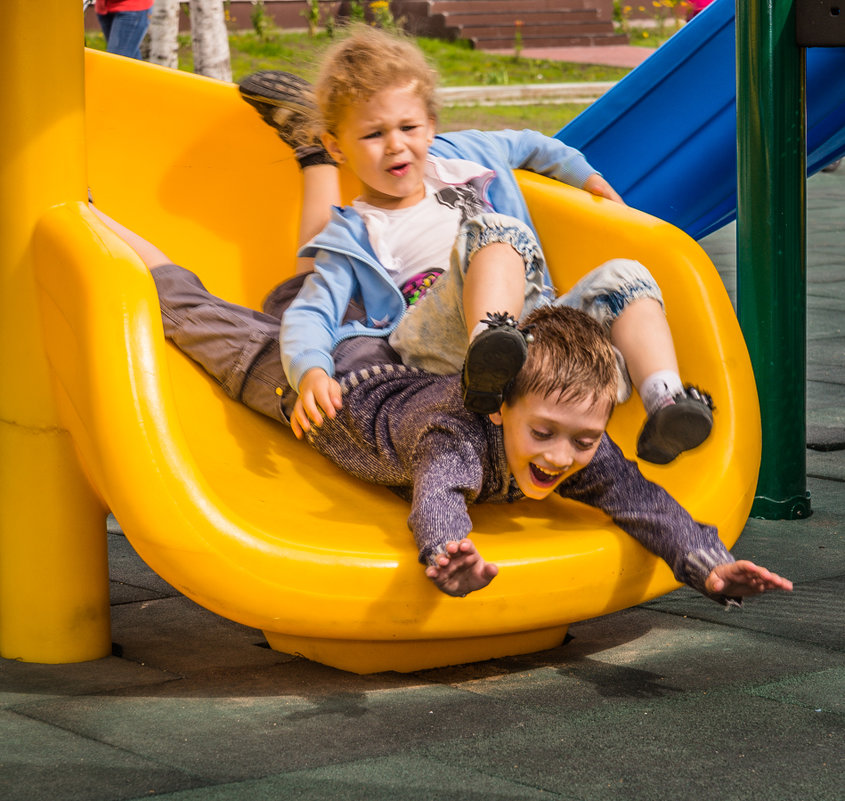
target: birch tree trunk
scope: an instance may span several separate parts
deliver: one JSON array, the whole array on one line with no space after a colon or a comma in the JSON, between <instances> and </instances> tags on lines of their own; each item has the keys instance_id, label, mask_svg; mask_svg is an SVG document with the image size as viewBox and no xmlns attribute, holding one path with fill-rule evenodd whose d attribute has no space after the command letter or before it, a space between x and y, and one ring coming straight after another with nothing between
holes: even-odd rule
<instances>
[{"instance_id":1,"label":"birch tree trunk","mask_svg":"<svg viewBox=\"0 0 845 801\"><path fill-rule=\"evenodd\" d=\"M174 69L178 68L178 32L180 5L178 0L155 0L151 13L150 22L148 30L149 38L149 51L147 60L152 63Z\"/></svg>"},{"instance_id":2,"label":"birch tree trunk","mask_svg":"<svg viewBox=\"0 0 845 801\"><path fill-rule=\"evenodd\" d=\"M223 0L190 0L190 13L194 62L194 72L209 77L228 82L232 81L228 35L225 23Z\"/></svg>"}]
</instances>

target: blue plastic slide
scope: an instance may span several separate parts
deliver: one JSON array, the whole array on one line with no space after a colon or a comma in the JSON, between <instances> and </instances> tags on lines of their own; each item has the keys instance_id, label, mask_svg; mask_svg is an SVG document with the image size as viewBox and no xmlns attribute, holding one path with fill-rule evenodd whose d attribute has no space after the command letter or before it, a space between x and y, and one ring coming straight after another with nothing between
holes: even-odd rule
<instances>
[{"instance_id":1,"label":"blue plastic slide","mask_svg":"<svg viewBox=\"0 0 845 801\"><path fill-rule=\"evenodd\" d=\"M698 239L732 221L736 215L735 0L716 0L639 66L555 136L583 151L591 163L612 183L629 205L671 222ZM810 176L845 153L845 48L808 48L807 53L807 171Z\"/></svg>"}]
</instances>

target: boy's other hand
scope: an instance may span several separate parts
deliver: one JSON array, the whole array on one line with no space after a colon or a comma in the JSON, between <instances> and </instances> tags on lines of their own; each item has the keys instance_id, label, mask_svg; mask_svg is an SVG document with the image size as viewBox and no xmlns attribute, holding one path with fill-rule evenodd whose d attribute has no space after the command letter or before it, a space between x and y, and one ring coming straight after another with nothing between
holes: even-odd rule
<instances>
[{"instance_id":1,"label":"boy's other hand","mask_svg":"<svg viewBox=\"0 0 845 801\"><path fill-rule=\"evenodd\" d=\"M336 416L336 411L342 407L342 398L340 384L320 368L313 368L306 372L300 383L298 397L291 418L291 425L293 432L298 439L302 439L305 433L311 430L312 424L319 428L324 422L324 415L332 420Z\"/></svg>"},{"instance_id":2,"label":"boy's other hand","mask_svg":"<svg viewBox=\"0 0 845 801\"><path fill-rule=\"evenodd\" d=\"M427 566L425 573L441 591L448 595L462 597L469 593L486 587L498 573L498 568L495 564L487 562L482 558L471 539L465 538L459 541L451 541L446 544L445 551L435 557L436 564Z\"/></svg>"},{"instance_id":3,"label":"boy's other hand","mask_svg":"<svg viewBox=\"0 0 845 801\"><path fill-rule=\"evenodd\" d=\"M608 199L621 204L626 205L622 198L604 178L599 173L595 173L588 177L583 186L584 190L594 195Z\"/></svg>"},{"instance_id":4,"label":"boy's other hand","mask_svg":"<svg viewBox=\"0 0 845 801\"><path fill-rule=\"evenodd\" d=\"M706 590L713 594L722 594L731 597L742 597L760 594L768 590L779 590L790 591L794 588L792 582L766 569L746 560L741 560L736 562L719 565L712 570L705 583Z\"/></svg>"}]
</instances>

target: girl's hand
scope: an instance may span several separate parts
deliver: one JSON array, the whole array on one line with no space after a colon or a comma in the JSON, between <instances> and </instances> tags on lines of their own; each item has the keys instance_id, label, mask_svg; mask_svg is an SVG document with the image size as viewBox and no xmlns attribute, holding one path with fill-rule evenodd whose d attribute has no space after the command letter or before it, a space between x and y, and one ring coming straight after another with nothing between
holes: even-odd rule
<instances>
[{"instance_id":1,"label":"girl's hand","mask_svg":"<svg viewBox=\"0 0 845 801\"><path fill-rule=\"evenodd\" d=\"M600 174L594 172L585 182L583 186L584 190L594 195L608 199L621 204L626 205L619 194L613 188Z\"/></svg>"},{"instance_id":2,"label":"girl's hand","mask_svg":"<svg viewBox=\"0 0 845 801\"><path fill-rule=\"evenodd\" d=\"M313 368L305 374L300 383L299 394L291 418L291 425L293 432L298 439L302 439L305 433L311 430L312 424L319 428L324 422L324 415L332 420L342 405L341 389L338 382L332 378L322 368Z\"/></svg>"}]
</instances>

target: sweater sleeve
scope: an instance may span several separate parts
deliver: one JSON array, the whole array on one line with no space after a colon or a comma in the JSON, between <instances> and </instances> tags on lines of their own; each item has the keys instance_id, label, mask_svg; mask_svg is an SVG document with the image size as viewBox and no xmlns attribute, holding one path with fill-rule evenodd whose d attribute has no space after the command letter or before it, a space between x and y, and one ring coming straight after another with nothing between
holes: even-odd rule
<instances>
[{"instance_id":1,"label":"sweater sleeve","mask_svg":"<svg viewBox=\"0 0 845 801\"><path fill-rule=\"evenodd\" d=\"M340 257L329 258L328 254L321 252L315 261L315 271L307 276L302 288L283 316L280 337L281 358L285 374L291 387L298 391L299 385L306 372L315 367L321 368L331 377L334 373L334 361L331 355L343 317L356 288L352 272Z\"/></svg>"},{"instance_id":2,"label":"sweater sleeve","mask_svg":"<svg viewBox=\"0 0 845 801\"><path fill-rule=\"evenodd\" d=\"M342 377L343 406L335 417L309 432L308 439L312 446L344 470L364 480L387 486L412 503L408 523L418 547L420 561L427 564L450 540L459 540L471 532L472 524L466 507L483 492L485 460L489 458L489 448L484 433L475 416L464 410L458 399L457 382L454 378L427 374L399 365L370 366Z\"/></svg>"},{"instance_id":3,"label":"sweater sleeve","mask_svg":"<svg viewBox=\"0 0 845 801\"><path fill-rule=\"evenodd\" d=\"M407 454L413 464L413 485L412 506L408 521L418 547L420 563L431 564L436 554L444 550L447 542L460 540L471 532L472 524L466 507L480 495L483 480L481 460L472 444L461 440L448 430L430 429L416 443L412 453Z\"/></svg>"},{"instance_id":4,"label":"sweater sleeve","mask_svg":"<svg viewBox=\"0 0 845 801\"><path fill-rule=\"evenodd\" d=\"M739 605L740 599L706 592L705 582L712 569L718 565L736 561L721 541L715 528L697 522L662 488L644 478L635 463L626 459L616 444L605 434L597 452L590 464L563 482L556 491L562 496L583 502L606 512L619 527L668 564L677 580L724 605Z\"/></svg>"}]
</instances>

